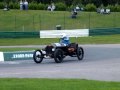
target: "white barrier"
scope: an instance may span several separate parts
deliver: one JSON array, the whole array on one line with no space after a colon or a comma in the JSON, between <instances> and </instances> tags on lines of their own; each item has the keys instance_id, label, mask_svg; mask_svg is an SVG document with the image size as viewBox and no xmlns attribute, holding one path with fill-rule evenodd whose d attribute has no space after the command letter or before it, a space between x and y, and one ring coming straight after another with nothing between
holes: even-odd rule
<instances>
[{"instance_id":1,"label":"white barrier","mask_svg":"<svg viewBox=\"0 0 120 90\"><path fill-rule=\"evenodd\" d=\"M4 61L4 57L3 52L0 52L0 61Z\"/></svg>"},{"instance_id":2,"label":"white barrier","mask_svg":"<svg viewBox=\"0 0 120 90\"><path fill-rule=\"evenodd\" d=\"M72 30L48 30L40 31L40 38L57 38L61 37L62 34L65 33L70 37L85 37L89 36L89 29L76 29Z\"/></svg>"}]
</instances>

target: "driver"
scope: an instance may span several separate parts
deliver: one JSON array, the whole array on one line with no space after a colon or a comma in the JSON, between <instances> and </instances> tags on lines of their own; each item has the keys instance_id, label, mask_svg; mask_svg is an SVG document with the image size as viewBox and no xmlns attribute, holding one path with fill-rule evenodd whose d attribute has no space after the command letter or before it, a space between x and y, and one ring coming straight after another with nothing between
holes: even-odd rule
<instances>
[{"instance_id":1,"label":"driver","mask_svg":"<svg viewBox=\"0 0 120 90\"><path fill-rule=\"evenodd\" d=\"M63 34L61 40L60 38L60 43L66 46L70 44L70 41L68 36L64 33Z\"/></svg>"}]
</instances>

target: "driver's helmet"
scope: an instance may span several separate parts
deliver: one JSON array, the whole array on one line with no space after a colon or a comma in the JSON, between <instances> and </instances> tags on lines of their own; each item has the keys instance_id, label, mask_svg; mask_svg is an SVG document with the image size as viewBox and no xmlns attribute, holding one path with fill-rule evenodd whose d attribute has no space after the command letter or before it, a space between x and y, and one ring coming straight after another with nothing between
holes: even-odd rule
<instances>
[{"instance_id":1,"label":"driver's helmet","mask_svg":"<svg viewBox=\"0 0 120 90\"><path fill-rule=\"evenodd\" d=\"M67 45L70 43L69 38L65 33L63 33L61 38L60 43Z\"/></svg>"}]
</instances>

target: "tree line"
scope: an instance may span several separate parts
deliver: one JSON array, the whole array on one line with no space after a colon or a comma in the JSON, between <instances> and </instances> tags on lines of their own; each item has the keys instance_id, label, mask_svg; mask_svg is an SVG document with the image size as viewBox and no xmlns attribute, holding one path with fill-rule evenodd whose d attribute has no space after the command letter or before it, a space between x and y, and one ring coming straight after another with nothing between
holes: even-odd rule
<instances>
[{"instance_id":1,"label":"tree line","mask_svg":"<svg viewBox=\"0 0 120 90\"><path fill-rule=\"evenodd\" d=\"M68 6L79 4L86 5L90 3L92 3L98 7L102 5L106 6L111 5L120 4L120 0L28 0L29 4L30 2L34 2L46 4L50 4L52 2L56 3L61 2L67 5ZM4 3L14 2L18 2L21 0L0 0L0 2L6 2Z\"/></svg>"}]
</instances>

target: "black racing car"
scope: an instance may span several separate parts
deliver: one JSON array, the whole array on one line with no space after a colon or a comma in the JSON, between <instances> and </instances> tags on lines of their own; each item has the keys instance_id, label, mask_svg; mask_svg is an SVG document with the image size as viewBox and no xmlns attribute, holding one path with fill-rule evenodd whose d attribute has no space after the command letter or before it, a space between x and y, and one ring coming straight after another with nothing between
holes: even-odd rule
<instances>
[{"instance_id":1,"label":"black racing car","mask_svg":"<svg viewBox=\"0 0 120 90\"><path fill-rule=\"evenodd\" d=\"M84 56L84 51L82 47L79 47L77 43L70 43L70 44L66 46L59 43L53 43L55 44L48 45L43 49L40 50L40 49L34 51L33 56L34 61L37 63L41 63L44 58L54 58L55 62L57 63L61 63L66 56L76 57L79 59L77 60L82 60Z\"/></svg>"}]
</instances>

